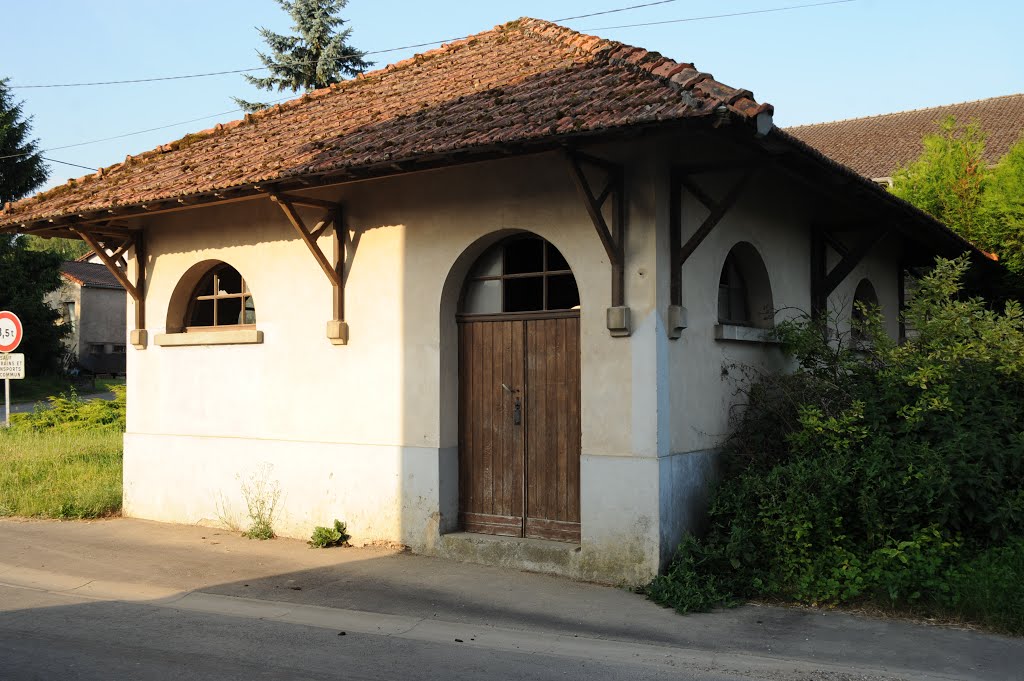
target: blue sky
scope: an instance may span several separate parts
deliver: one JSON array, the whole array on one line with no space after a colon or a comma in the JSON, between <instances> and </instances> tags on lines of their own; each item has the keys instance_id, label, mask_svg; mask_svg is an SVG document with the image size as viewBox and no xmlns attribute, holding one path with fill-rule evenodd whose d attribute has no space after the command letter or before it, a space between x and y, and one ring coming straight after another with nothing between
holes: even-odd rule
<instances>
[{"instance_id":1,"label":"blue sky","mask_svg":"<svg viewBox=\"0 0 1024 681\"><path fill-rule=\"evenodd\" d=\"M679 61L691 62L727 84L752 90L758 100L776 105L776 123L783 126L868 115L1024 92L1024 52L1019 33L1024 23L1024 3L1007 0L866 0L791 11L633 28L610 28L623 25L806 4L817 0L679 0L651 7L567 22L574 29L654 50ZM258 66L255 51L262 47L255 26L288 33L290 21L273 0L23 0L4 4L4 38L0 42L0 75L19 85L144 78ZM34 136L48 149L218 114L192 123L100 143L48 151L45 156L93 167L108 165L217 122L239 118L230 96L265 100L268 95L246 85L239 74L215 77L131 85L14 90L34 120ZM638 4L646 0L521 0L514 2L472 2L452 0L351 0L345 14L354 29L352 44L368 51L465 36L521 16L553 19ZM51 185L85 174L87 170L52 164ZM379 67L430 47L372 56Z\"/></svg>"}]
</instances>

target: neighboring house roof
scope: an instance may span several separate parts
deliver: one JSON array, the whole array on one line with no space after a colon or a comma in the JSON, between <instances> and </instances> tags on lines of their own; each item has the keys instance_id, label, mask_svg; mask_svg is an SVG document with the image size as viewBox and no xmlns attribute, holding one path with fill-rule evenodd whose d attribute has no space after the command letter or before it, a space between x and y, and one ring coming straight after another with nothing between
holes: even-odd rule
<instances>
[{"instance_id":1,"label":"neighboring house roof","mask_svg":"<svg viewBox=\"0 0 1024 681\"><path fill-rule=\"evenodd\" d=\"M917 160L923 151L922 139L926 135L938 132L940 122L951 115L961 123L976 121L987 136L986 161L994 165L1024 134L1024 93L1005 96L924 109L786 128L788 133L868 178L877 179L892 177L896 170Z\"/></svg>"},{"instance_id":2,"label":"neighboring house roof","mask_svg":"<svg viewBox=\"0 0 1024 681\"><path fill-rule=\"evenodd\" d=\"M34 223L53 218L179 199L237 188L279 180L390 166L403 162L475 150L520 145L675 120L723 115L755 123L759 114L771 115L772 106L757 103L749 91L730 88L688 64L680 64L655 53L592 36L528 17L250 115L241 120L193 134L28 199L4 206L0 226Z\"/></svg>"},{"instance_id":3,"label":"neighboring house roof","mask_svg":"<svg viewBox=\"0 0 1024 681\"><path fill-rule=\"evenodd\" d=\"M91 288L119 289L123 290L123 287L105 265L101 264L78 261L62 262L61 272L66 278L81 286Z\"/></svg>"}]
</instances>

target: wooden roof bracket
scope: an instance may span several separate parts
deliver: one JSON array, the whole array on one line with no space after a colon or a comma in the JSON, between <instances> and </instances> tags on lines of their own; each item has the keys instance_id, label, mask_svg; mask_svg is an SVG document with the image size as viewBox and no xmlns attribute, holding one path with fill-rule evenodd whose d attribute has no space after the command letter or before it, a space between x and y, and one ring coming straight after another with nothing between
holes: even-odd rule
<instances>
[{"instance_id":1,"label":"wooden roof bracket","mask_svg":"<svg viewBox=\"0 0 1024 681\"><path fill-rule=\"evenodd\" d=\"M333 290L331 319L327 322L326 335L333 345L347 345L349 336L349 331L344 314L345 263L342 236L343 217L341 204L322 200L279 193L269 193L270 199L279 206L330 282ZM323 216L312 229L307 228L304 221L297 211L296 206L320 208L326 211ZM334 256L331 260L324 254L318 243L319 238L333 225Z\"/></svg>"},{"instance_id":2,"label":"wooden roof bracket","mask_svg":"<svg viewBox=\"0 0 1024 681\"><path fill-rule=\"evenodd\" d=\"M84 241L124 288L134 301L134 326L129 335L129 342L138 350L144 350L148 344L148 333L146 329L145 295L146 287L146 261L144 233L140 230L135 230L125 237L110 237L87 230L77 225L71 225L67 228ZM136 271L134 283L129 279L126 256L130 249L134 249L134 258Z\"/></svg>"},{"instance_id":3,"label":"wooden roof bracket","mask_svg":"<svg viewBox=\"0 0 1024 681\"><path fill-rule=\"evenodd\" d=\"M813 319L823 320L827 310L827 299L874 247L889 234L890 229L882 228L869 231L851 248L841 255L841 260L829 271L827 267L827 244L831 239L819 228L813 228L811 236L811 314Z\"/></svg>"},{"instance_id":4,"label":"wooden roof bracket","mask_svg":"<svg viewBox=\"0 0 1024 681\"><path fill-rule=\"evenodd\" d=\"M685 310L682 306L682 268L685 263L734 205L760 168L759 164L740 166L713 166L708 168L675 166L670 170L669 213L670 248L670 301L667 326L669 338L678 339L687 325ZM714 199L692 178L693 174L704 172L720 172L734 169L743 170L742 174L731 186L721 200ZM692 194L710 213L686 242L682 243L682 230L683 226L682 203L684 190Z\"/></svg>"},{"instance_id":5,"label":"wooden roof bracket","mask_svg":"<svg viewBox=\"0 0 1024 681\"><path fill-rule=\"evenodd\" d=\"M625 258L625 173L623 165L588 155L568 148L566 154L573 179L584 200L584 204L609 259L611 267L611 305L606 311L606 325L612 337L625 337L631 335L630 312L624 300ZM595 194L584 170L585 165L604 172L605 184L599 194ZM610 215L611 224L605 219L604 208L611 199Z\"/></svg>"}]
</instances>

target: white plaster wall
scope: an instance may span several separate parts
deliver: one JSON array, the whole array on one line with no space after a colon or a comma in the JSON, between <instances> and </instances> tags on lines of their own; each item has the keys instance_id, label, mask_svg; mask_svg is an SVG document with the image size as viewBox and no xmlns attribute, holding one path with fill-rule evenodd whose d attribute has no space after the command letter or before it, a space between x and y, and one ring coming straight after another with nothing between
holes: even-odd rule
<instances>
[{"instance_id":1,"label":"white plaster wall","mask_svg":"<svg viewBox=\"0 0 1024 681\"><path fill-rule=\"evenodd\" d=\"M610 302L610 266L561 155L516 158L322 189L310 195L343 202L353 248L347 273L346 314L351 336L348 346L332 346L324 334L331 312L331 287L276 205L258 200L156 216L146 223L149 255L147 307L150 338L165 330L167 305L183 272L202 260L224 260L240 270L253 291L262 345L129 348L129 407L125 457L126 512L131 515L188 522L216 521L218 498L240 503L240 482L259 466L272 471L287 500L279 532L306 537L314 525L346 519L356 542L397 541L429 553L436 549L439 533L455 529L457 505L457 371L455 307L463 277L477 254L503 235L525 229L548 239L563 253L575 273L581 297L582 439L581 480L582 536L577 575L592 579L643 583L669 558L683 532L696 528L716 466L715 451L726 434L743 366L775 370L789 365L774 346L715 340L718 280L727 253L740 239L754 244L767 264L775 305L784 317L809 308L810 205L800 190L778 176L762 175L682 268L682 290L689 326L678 340L668 340L664 319L669 301L668 169L671 163L696 159L658 139L589 151L626 163L629 186L626 293L634 333L628 338L610 337L604 313ZM832 296L838 301L869 275L886 310L896 310L895 246L871 255ZM706 214L689 198L685 204L685 240ZM720 179L706 185L719 195L725 191ZM312 223L318 211L302 209ZM330 232L319 243L329 250Z\"/></svg>"},{"instance_id":2,"label":"white plaster wall","mask_svg":"<svg viewBox=\"0 0 1024 681\"><path fill-rule=\"evenodd\" d=\"M812 223L827 224L828 216L813 213L810 190L788 178L763 171L748 190L682 267L682 303L687 312L688 327L678 340L669 341L671 446L660 467L662 503L662 561L668 560L684 533L702 530L710 483L718 477L718 449L730 431L731 419L738 415L745 398L737 391L761 372L785 370L793 366L776 345L716 340L714 332L718 319L718 283L726 256L738 241L750 242L761 255L769 275L776 322L810 312L810 239ZM886 331L895 338L898 332L898 270L902 242L893 235L876 246L828 298L829 309L843 331L848 330L854 292L860 279L866 277L873 283L885 318ZM708 212L687 194L683 201L684 242L703 220ZM715 196L723 196L728 189L728 174L702 176L697 180ZM830 250L829 268L837 263L840 257Z\"/></svg>"},{"instance_id":3,"label":"white plaster wall","mask_svg":"<svg viewBox=\"0 0 1024 681\"><path fill-rule=\"evenodd\" d=\"M529 230L551 241L570 261L581 295L582 438L582 552L592 557L590 577L614 579L615 563L600 559L629 536L632 575L651 575L658 564L657 436L668 422L653 407L659 398L652 382L666 373L653 347L664 334L657 309L656 245L652 236L655 199L648 166L632 162L644 149L598 150L632 163L626 294L637 332L632 338L611 338L605 326L611 278L607 257L561 156L555 154L507 160L353 184L310 194L342 202L355 246L347 274L346 315L351 337L348 346L332 346L324 334L331 312L331 286L275 204L258 200L156 216L147 222L147 325L151 339L165 331L167 308L180 277L197 262L220 259L239 269L253 292L262 345L129 348L128 415L125 456L126 514L165 520L203 523L217 518L216 500L223 497L239 505L240 483L258 465L269 465L287 500L279 532L306 538L314 525L346 519L356 541L398 541L429 552L440 530L453 530L457 503L457 422L454 306L463 273L471 257L461 257L514 230ZM318 211L301 209L312 224ZM329 250L329 233L319 243Z\"/></svg>"}]
</instances>

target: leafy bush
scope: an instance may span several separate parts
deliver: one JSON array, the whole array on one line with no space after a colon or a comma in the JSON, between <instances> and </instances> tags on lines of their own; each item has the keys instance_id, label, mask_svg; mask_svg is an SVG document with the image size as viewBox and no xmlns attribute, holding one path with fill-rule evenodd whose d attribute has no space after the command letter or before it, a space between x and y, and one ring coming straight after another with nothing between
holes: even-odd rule
<instances>
[{"instance_id":1,"label":"leafy bush","mask_svg":"<svg viewBox=\"0 0 1024 681\"><path fill-rule=\"evenodd\" d=\"M315 527L309 543L311 547L318 548L325 548L343 545L351 538L347 531L346 524L336 519L335 520L332 528L320 526Z\"/></svg>"},{"instance_id":2,"label":"leafy bush","mask_svg":"<svg viewBox=\"0 0 1024 681\"><path fill-rule=\"evenodd\" d=\"M126 423L126 390L124 385L111 385L110 389L115 395L115 399L111 400L98 399L82 400L74 389L70 390L70 395L62 393L55 397L48 398L48 405L37 405L32 413L12 415L12 429L16 431L32 431L39 432L54 429L69 430L92 429L109 429L124 431Z\"/></svg>"},{"instance_id":3,"label":"leafy bush","mask_svg":"<svg viewBox=\"0 0 1024 681\"><path fill-rule=\"evenodd\" d=\"M1024 342L1024 316L1018 303L1010 301L1000 313L959 294L966 261L941 261L923 280L905 315L914 337L899 346L884 337L877 314L867 314L864 333L870 342L852 345L817 321L802 320L781 325L778 334L800 365L792 376L768 376L750 389L747 409L725 449L727 471L710 507L710 530L705 538L685 541L669 571L649 586L651 598L686 612L757 595L827 605L867 599L880 605L957 612L1013 630L1024 631L1019 602L985 599L978 575L1016 575L1020 581L1020 538L1024 536ZM1016 623L1000 614L1016 611Z\"/></svg>"}]
</instances>

